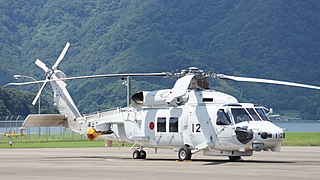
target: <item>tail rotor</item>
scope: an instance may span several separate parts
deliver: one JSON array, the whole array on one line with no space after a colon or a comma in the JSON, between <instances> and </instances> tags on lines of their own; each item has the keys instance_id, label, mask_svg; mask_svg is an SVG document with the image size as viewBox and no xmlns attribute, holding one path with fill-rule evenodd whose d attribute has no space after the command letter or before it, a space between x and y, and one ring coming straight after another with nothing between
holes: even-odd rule
<instances>
[{"instance_id":1,"label":"tail rotor","mask_svg":"<svg viewBox=\"0 0 320 180\"><path fill-rule=\"evenodd\" d=\"M39 67L45 72L46 76L46 78L43 84L33 101L32 104L35 105L39 98L42 92L48 81L56 77L55 75L55 71L56 71L58 66L64 57L70 45L70 44L68 41L60 55L51 69L48 68L45 63L38 59L35 62L35 64Z\"/></svg>"}]
</instances>

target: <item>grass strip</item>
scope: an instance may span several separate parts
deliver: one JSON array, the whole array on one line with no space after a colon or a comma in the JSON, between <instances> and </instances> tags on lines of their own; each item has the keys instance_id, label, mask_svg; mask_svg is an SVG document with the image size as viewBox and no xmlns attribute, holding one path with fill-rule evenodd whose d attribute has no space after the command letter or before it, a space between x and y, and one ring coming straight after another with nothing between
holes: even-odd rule
<instances>
[{"instance_id":1,"label":"grass strip","mask_svg":"<svg viewBox=\"0 0 320 180\"><path fill-rule=\"evenodd\" d=\"M320 146L320 132L287 132L286 135L285 139L282 143L283 146Z\"/></svg>"}]
</instances>

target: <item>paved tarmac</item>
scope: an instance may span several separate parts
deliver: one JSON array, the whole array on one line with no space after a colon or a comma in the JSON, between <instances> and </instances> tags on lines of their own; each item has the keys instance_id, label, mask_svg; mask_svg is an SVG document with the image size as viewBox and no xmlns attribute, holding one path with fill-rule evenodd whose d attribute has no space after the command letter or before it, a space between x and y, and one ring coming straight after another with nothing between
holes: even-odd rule
<instances>
[{"instance_id":1,"label":"paved tarmac","mask_svg":"<svg viewBox=\"0 0 320 180\"><path fill-rule=\"evenodd\" d=\"M114 147L112 148L63 148L27 149L0 149L0 180L13 180L18 179L27 180L31 179L36 180L40 179L45 180L65 180L75 179L79 180L116 179L161 179L168 180L172 179L179 180L191 179L195 180L210 179L244 179L248 180L253 179L273 179L277 180L290 179L320 179L320 147L283 147L281 152L258 152L250 157L244 157L244 161L238 162L229 162L227 157L207 156L202 155L202 153L194 154L192 162L176 162L177 153L170 150L159 149L156 155L153 149L145 149L148 154L146 160L138 160L132 159L132 151L128 148L120 148Z\"/></svg>"}]
</instances>

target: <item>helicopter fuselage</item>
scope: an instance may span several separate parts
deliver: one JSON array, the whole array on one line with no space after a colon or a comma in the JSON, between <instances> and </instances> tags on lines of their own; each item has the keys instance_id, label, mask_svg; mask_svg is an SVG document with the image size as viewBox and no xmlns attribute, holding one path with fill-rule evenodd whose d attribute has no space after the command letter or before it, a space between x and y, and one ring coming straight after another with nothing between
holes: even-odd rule
<instances>
[{"instance_id":1,"label":"helicopter fuselage","mask_svg":"<svg viewBox=\"0 0 320 180\"><path fill-rule=\"evenodd\" d=\"M26 85L38 83L43 83L32 104L36 103L47 83L50 82L54 92L54 102L60 114L30 114L23 123L22 127L45 126L63 126L81 134L86 134L90 140L99 139L105 139L132 143L139 148L133 152L133 159L146 159L146 153L142 147L163 148L169 148L179 151L178 155L180 160L190 160L192 154L201 151L206 155L220 155L229 156L230 160L240 160L242 156L252 155L253 151L269 150L274 151L280 151L281 143L285 137L283 130L270 122L264 107L248 103L239 103L235 97L224 93L209 90L208 79L234 80L232 81L272 84L282 85L320 90L319 86L275 80L225 75L203 70L193 67L173 72L151 73L132 73L92 75L71 77L67 78L63 72L58 70L58 66L71 44L67 43L54 65L50 69L39 58L34 63L46 73L46 80L40 81L17 83L11 83L7 85ZM83 116L79 111L66 88L66 80L97 78L108 78L110 77L121 77L127 80L127 107L114 109ZM173 88L155 91L145 91L134 94L130 100L130 77L170 77L177 78Z\"/></svg>"},{"instance_id":2,"label":"helicopter fuselage","mask_svg":"<svg viewBox=\"0 0 320 180\"><path fill-rule=\"evenodd\" d=\"M96 138L117 141L130 142L142 147L161 148L170 148L174 150L178 150L183 146L188 146L194 153L202 150L205 155L245 156L252 155L252 151L270 150L275 151L279 151L281 142L285 135L282 129L270 122L263 107L247 103L240 103L233 97L229 95L211 90L189 90L185 98L185 102L180 102L180 105L174 106L165 104L161 105L158 101L153 107L151 104L132 107L121 108L103 113L100 113L98 118L93 115L95 119L91 120L89 115L85 121L89 128L93 128L99 134ZM106 133L106 129L113 130L111 134Z\"/></svg>"}]
</instances>

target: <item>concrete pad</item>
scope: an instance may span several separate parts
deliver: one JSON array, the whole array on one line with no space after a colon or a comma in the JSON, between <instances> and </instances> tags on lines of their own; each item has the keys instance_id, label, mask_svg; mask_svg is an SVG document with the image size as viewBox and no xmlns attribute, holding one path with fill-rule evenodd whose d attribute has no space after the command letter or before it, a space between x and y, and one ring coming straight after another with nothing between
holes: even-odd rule
<instances>
[{"instance_id":1,"label":"concrete pad","mask_svg":"<svg viewBox=\"0 0 320 180\"><path fill-rule=\"evenodd\" d=\"M244 179L248 180L253 179L320 179L320 147L283 147L281 152L256 152L252 157L243 157L244 161L238 162L229 162L227 157L208 156L204 156L200 153L192 155L192 161L181 162L177 162L177 153L170 150L159 149L156 155L153 149L144 149L148 152L146 160L138 160L132 159L132 150L125 148L110 147L106 148L55 148L33 149L0 149L0 179L21 179L26 180L30 179L35 180L42 179L49 180L78 179L76 180L87 179L163 179L167 180L172 179L178 180L191 179Z\"/></svg>"}]
</instances>

